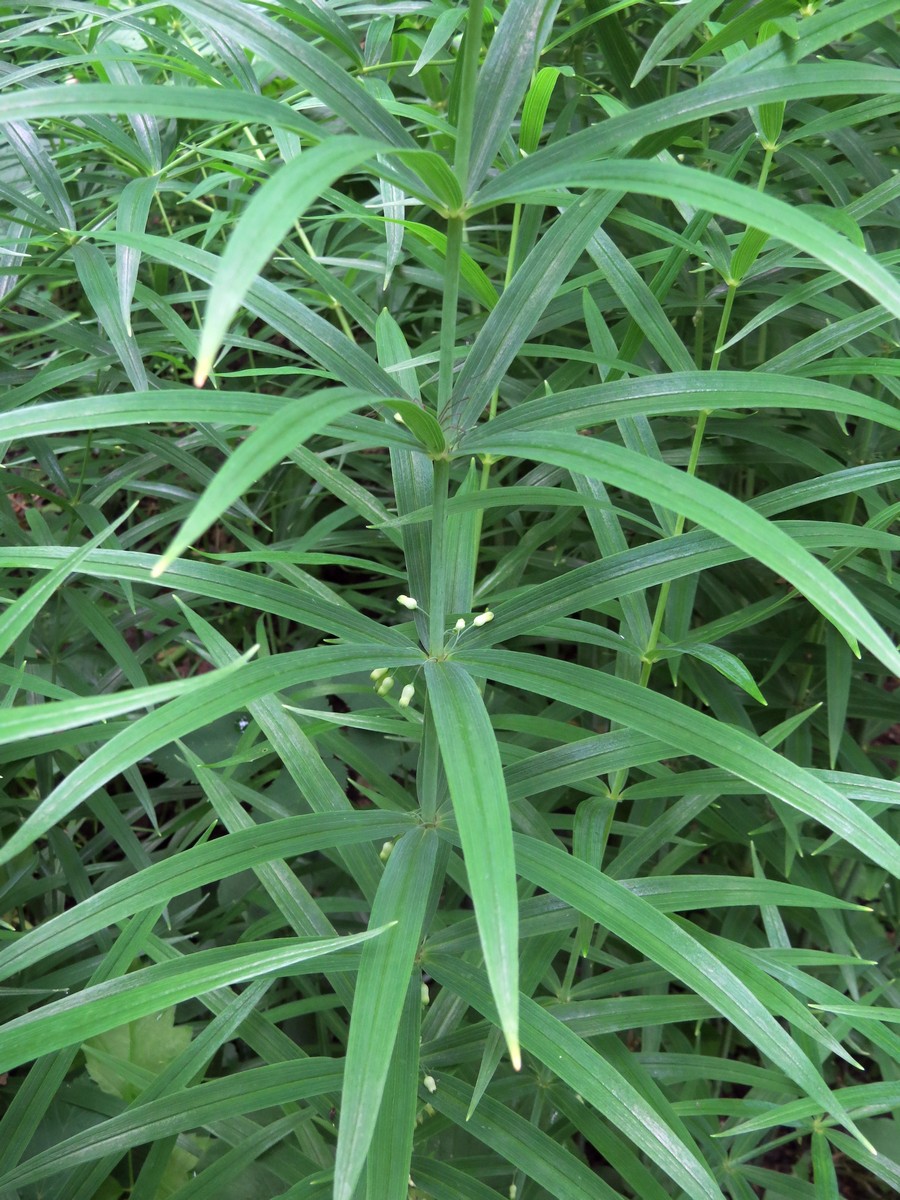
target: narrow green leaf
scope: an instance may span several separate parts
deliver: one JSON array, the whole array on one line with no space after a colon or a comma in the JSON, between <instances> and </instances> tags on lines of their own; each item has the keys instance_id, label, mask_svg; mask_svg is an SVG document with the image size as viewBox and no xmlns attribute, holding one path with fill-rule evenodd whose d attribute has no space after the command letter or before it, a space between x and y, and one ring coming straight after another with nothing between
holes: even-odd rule
<instances>
[{"instance_id":1,"label":"narrow green leaf","mask_svg":"<svg viewBox=\"0 0 900 1200\"><path fill-rule=\"evenodd\" d=\"M576 860L561 850L516 834L516 859L520 870L537 885L566 901L684 982L742 1031L756 1047L855 1135L855 1126L834 1094L826 1086L817 1068L750 990L731 970L674 922L596 870Z\"/></svg>"},{"instance_id":2,"label":"narrow green leaf","mask_svg":"<svg viewBox=\"0 0 900 1200\"><path fill-rule=\"evenodd\" d=\"M491 165L502 139L506 136L528 86L539 50L538 38L548 7L552 15L558 6L558 0L509 0L495 30L483 64L478 74L474 102L474 123L472 133L472 151L469 163L468 188L470 194L479 185ZM549 31L551 26L548 21L543 27Z\"/></svg>"},{"instance_id":3,"label":"narrow green leaf","mask_svg":"<svg viewBox=\"0 0 900 1200\"><path fill-rule=\"evenodd\" d=\"M334 1200L350 1200L362 1171L376 1125L416 953L422 934L422 924L430 892L438 842L431 830L413 830L404 835L392 848L373 904L370 921L373 926L392 924L392 928L363 952L358 973L346 1054L340 1121L335 1161Z\"/></svg>"},{"instance_id":4,"label":"narrow green leaf","mask_svg":"<svg viewBox=\"0 0 900 1200\"><path fill-rule=\"evenodd\" d=\"M391 401L388 407L401 417L403 423L416 437L428 454L437 456L444 453L446 446L443 430L433 414L420 405L408 400Z\"/></svg>"},{"instance_id":5,"label":"narrow green leaf","mask_svg":"<svg viewBox=\"0 0 900 1200\"><path fill-rule=\"evenodd\" d=\"M591 236L618 202L618 196L600 198L585 197L574 202L550 228L519 270L482 326L458 376L451 400L452 424L456 433L463 433L474 423L499 385L509 366Z\"/></svg>"},{"instance_id":6,"label":"narrow green leaf","mask_svg":"<svg viewBox=\"0 0 900 1200\"><path fill-rule=\"evenodd\" d=\"M857 638L890 669L900 673L900 654L854 595L830 571L798 546L796 541L740 501L697 478L613 444L564 434L546 433L531 438L526 434L495 435L487 426L478 448L496 454L513 454L555 464L627 490L673 508L720 535L789 581L840 630L854 648Z\"/></svg>"},{"instance_id":7,"label":"narrow green leaf","mask_svg":"<svg viewBox=\"0 0 900 1200\"><path fill-rule=\"evenodd\" d=\"M448 43L465 17L465 10L461 8L448 8L438 14L429 31L415 65L410 73L413 77L432 61Z\"/></svg>"},{"instance_id":8,"label":"narrow green leaf","mask_svg":"<svg viewBox=\"0 0 900 1200\"><path fill-rule=\"evenodd\" d=\"M519 138L520 150L526 154L532 154L537 148L542 134L548 106L556 83L562 72L560 68L547 66L540 69L536 74L526 95L522 110Z\"/></svg>"},{"instance_id":9,"label":"narrow green leaf","mask_svg":"<svg viewBox=\"0 0 900 1200\"><path fill-rule=\"evenodd\" d=\"M697 1200L720 1200L719 1189L686 1132L672 1127L622 1074L564 1024L529 997L521 996L522 1048L535 1057L622 1132L689 1195ZM465 963L455 957L436 955L427 959L429 968L437 979L454 990L481 1011L494 1016L488 991ZM482 1098L476 1112L481 1112Z\"/></svg>"},{"instance_id":10,"label":"narrow green leaf","mask_svg":"<svg viewBox=\"0 0 900 1200\"><path fill-rule=\"evenodd\" d=\"M345 937L326 939L281 939L267 943L262 940L248 946L225 947L199 951L175 962L149 966L107 983L95 985L6 1023L0 1031L0 1071L7 1071L41 1055L92 1038L98 1034L221 986L273 972L286 972L301 963L356 946L385 932L384 927Z\"/></svg>"},{"instance_id":11,"label":"narrow green leaf","mask_svg":"<svg viewBox=\"0 0 900 1200\"><path fill-rule=\"evenodd\" d=\"M53 703L15 706L0 713L0 740L5 746L25 739L102 722L144 708L150 708L202 687L205 675L165 683L140 687L108 695L81 697ZM224 669L232 671L250 659L246 654L234 666Z\"/></svg>"},{"instance_id":12,"label":"narrow green leaf","mask_svg":"<svg viewBox=\"0 0 900 1200\"><path fill-rule=\"evenodd\" d=\"M479 210L502 201L536 198L541 195L553 200L553 188L579 186L656 196L696 208L711 211L763 231L811 255L870 294L896 317L900 317L900 285L882 265L824 224L797 207L742 184L673 162L612 161L601 162L570 161L536 176L526 189L512 181L513 170L502 175L476 198ZM529 162L538 162L537 154Z\"/></svg>"},{"instance_id":13,"label":"narrow green leaf","mask_svg":"<svg viewBox=\"0 0 900 1200\"><path fill-rule=\"evenodd\" d=\"M540 426L551 431L591 427L613 422L625 417L667 415L701 410L770 409L792 408L854 415L900 431L900 415L893 406L845 388L818 380L800 379L788 374L735 371L709 372L679 371L561 391L549 397L534 398L497 415L490 425L491 434ZM461 441L463 450L484 437L486 431L480 429Z\"/></svg>"},{"instance_id":14,"label":"narrow green leaf","mask_svg":"<svg viewBox=\"0 0 900 1200\"><path fill-rule=\"evenodd\" d=\"M407 1200L411 1161L418 1103L418 1088L421 1077L420 1060L422 997L422 979L420 971L414 969L410 977L374 1133L367 1160L366 1185L367 1200Z\"/></svg>"},{"instance_id":15,"label":"narrow green leaf","mask_svg":"<svg viewBox=\"0 0 900 1200\"><path fill-rule=\"evenodd\" d=\"M166 551L160 558L151 574L155 579L218 519L227 508L291 449L328 425L331 420L372 402L374 398L370 394L338 389L316 394L315 402L308 396L283 406L277 413L267 419L239 445L216 475Z\"/></svg>"},{"instance_id":16,"label":"narrow green leaf","mask_svg":"<svg viewBox=\"0 0 900 1200\"><path fill-rule=\"evenodd\" d=\"M570 663L561 663L509 651L464 652L455 655L473 674L544 695L626 725L652 737L659 737L686 754L699 755L737 776L746 779L835 832L892 873L900 877L900 850L895 841L859 808L821 780L764 745L761 741L708 715L687 708L671 698L601 672Z\"/></svg>"},{"instance_id":17,"label":"narrow green leaf","mask_svg":"<svg viewBox=\"0 0 900 1200\"><path fill-rule=\"evenodd\" d=\"M182 8L189 15L196 15L209 21L214 28L222 27L235 35L240 46L250 48L302 85L340 117L358 134L401 147L414 148L413 138L357 79L344 70L325 52L281 23L276 22L258 7L235 0L184 0Z\"/></svg>"},{"instance_id":18,"label":"narrow green leaf","mask_svg":"<svg viewBox=\"0 0 900 1200\"><path fill-rule=\"evenodd\" d=\"M0 979L6 979L49 956L61 952L105 928L119 923L141 910L167 905L174 897L279 858L288 858L332 847L365 842L375 842L400 835L412 826L414 817L373 811L335 814L307 814L270 821L179 852L177 856L154 863L133 876L119 881L19 937L0 950Z\"/></svg>"},{"instance_id":19,"label":"narrow green leaf","mask_svg":"<svg viewBox=\"0 0 900 1200\"><path fill-rule=\"evenodd\" d=\"M631 84L633 88L666 58L701 24L720 6L722 0L689 0L682 7L663 23L647 50Z\"/></svg>"},{"instance_id":20,"label":"narrow green leaf","mask_svg":"<svg viewBox=\"0 0 900 1200\"><path fill-rule=\"evenodd\" d=\"M88 242L82 241L72 246L70 251L84 292L94 311L101 328L105 333L119 358L134 389L145 389L148 383L139 345L127 326L122 311L119 290L115 275L100 249Z\"/></svg>"},{"instance_id":21,"label":"narrow green leaf","mask_svg":"<svg viewBox=\"0 0 900 1200\"><path fill-rule=\"evenodd\" d=\"M767 47L760 47L690 90L681 89L663 99L638 106L545 147L487 182L475 197L476 205L487 208L502 197L507 199L534 191L553 178L557 187L566 175L577 175L584 168L596 176L610 169L610 187L617 188L616 173L626 165L620 162L597 162L606 155L621 155L638 139L720 113L771 101L806 99L820 99L824 96L893 96L900 93L900 83L894 68L834 61L769 65L762 69L749 70L752 60L767 57ZM859 12L864 2L885 11L894 6L890 0L849 0L841 7ZM570 186L586 186L584 179L574 179ZM646 167L662 164L634 163Z\"/></svg>"},{"instance_id":22,"label":"narrow green leaf","mask_svg":"<svg viewBox=\"0 0 900 1200\"><path fill-rule=\"evenodd\" d=\"M514 1067L521 1067L518 1032L518 903L508 802L496 740L481 695L470 675L452 662L427 662L425 668L429 696L459 832L487 970L500 1021Z\"/></svg>"},{"instance_id":23,"label":"narrow green leaf","mask_svg":"<svg viewBox=\"0 0 900 1200\"><path fill-rule=\"evenodd\" d=\"M205 685L187 696L179 697L127 727L69 773L0 848L0 864L10 861L114 775L172 741L264 695L327 675L370 671L373 663L416 666L422 662L422 653L393 651L376 645L362 648L324 647L250 663L241 668L241 690L236 689L231 675L204 675Z\"/></svg>"},{"instance_id":24,"label":"narrow green leaf","mask_svg":"<svg viewBox=\"0 0 900 1200\"><path fill-rule=\"evenodd\" d=\"M556 1200L621 1200L621 1195L583 1161L563 1148L554 1138L507 1106L487 1095L483 1097L471 1117L467 1117L472 1089L460 1080L447 1075L439 1078L437 1089L430 1100L434 1108L456 1125L522 1171Z\"/></svg>"},{"instance_id":25,"label":"narrow green leaf","mask_svg":"<svg viewBox=\"0 0 900 1200\"><path fill-rule=\"evenodd\" d=\"M34 584L5 609L0 618L0 655L4 655L23 631L28 627L55 592L98 546L108 539L131 514L137 505L133 503L127 511L78 550L68 553L65 559Z\"/></svg>"},{"instance_id":26,"label":"narrow green leaf","mask_svg":"<svg viewBox=\"0 0 900 1200\"><path fill-rule=\"evenodd\" d=\"M368 162L388 147L365 138L335 137L301 153L278 169L252 197L233 229L209 292L199 343L194 381L201 388L208 377L229 325L254 280L293 224L317 198L341 176Z\"/></svg>"},{"instance_id":27,"label":"narrow green leaf","mask_svg":"<svg viewBox=\"0 0 900 1200\"><path fill-rule=\"evenodd\" d=\"M837 634L835 629L829 625L825 631L826 667L827 720L830 767L834 769L845 730L845 723L849 705L852 679L852 657L846 644Z\"/></svg>"},{"instance_id":28,"label":"narrow green leaf","mask_svg":"<svg viewBox=\"0 0 900 1200\"><path fill-rule=\"evenodd\" d=\"M69 1138L29 1159L0 1177L0 1189L18 1188L84 1162L90 1162L113 1153L123 1153L132 1147L234 1116L269 1108L332 1092L340 1087L342 1062L329 1058L309 1058L249 1069L162 1097L146 1105L139 1105Z\"/></svg>"}]
</instances>

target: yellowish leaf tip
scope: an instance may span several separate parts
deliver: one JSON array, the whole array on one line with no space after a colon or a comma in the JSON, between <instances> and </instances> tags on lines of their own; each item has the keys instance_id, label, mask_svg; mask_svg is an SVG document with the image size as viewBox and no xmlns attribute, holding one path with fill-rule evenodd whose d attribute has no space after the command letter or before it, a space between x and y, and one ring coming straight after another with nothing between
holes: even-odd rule
<instances>
[{"instance_id":1,"label":"yellowish leaf tip","mask_svg":"<svg viewBox=\"0 0 900 1200\"><path fill-rule=\"evenodd\" d=\"M510 1040L508 1044L511 1062L514 1070L518 1072L522 1070L522 1063L521 1050L517 1039L515 1040Z\"/></svg>"},{"instance_id":2,"label":"yellowish leaf tip","mask_svg":"<svg viewBox=\"0 0 900 1200\"><path fill-rule=\"evenodd\" d=\"M208 379L209 371L212 365L209 359L204 358L197 361L193 378L193 383L196 388L202 388Z\"/></svg>"},{"instance_id":3,"label":"yellowish leaf tip","mask_svg":"<svg viewBox=\"0 0 900 1200\"><path fill-rule=\"evenodd\" d=\"M171 564L172 560L164 555L156 563L151 570L150 574L153 579L159 578Z\"/></svg>"}]
</instances>

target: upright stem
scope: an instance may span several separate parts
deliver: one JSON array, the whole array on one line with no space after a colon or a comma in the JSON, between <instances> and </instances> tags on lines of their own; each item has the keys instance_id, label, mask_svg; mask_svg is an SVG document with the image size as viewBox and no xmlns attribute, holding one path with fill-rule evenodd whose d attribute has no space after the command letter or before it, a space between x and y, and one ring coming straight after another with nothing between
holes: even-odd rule
<instances>
[{"instance_id":1,"label":"upright stem","mask_svg":"<svg viewBox=\"0 0 900 1200\"><path fill-rule=\"evenodd\" d=\"M640 686L646 686L652 670L653 662L652 656L658 643L666 610L671 584L667 580L661 587L651 629L645 649L640 680ZM702 410L698 415L691 447L687 474L692 476L696 474L700 451L710 410ZM673 535L677 537L683 533L686 517L682 514L678 514Z\"/></svg>"},{"instance_id":2,"label":"upright stem","mask_svg":"<svg viewBox=\"0 0 900 1200\"><path fill-rule=\"evenodd\" d=\"M448 413L453 384L461 261L465 230L465 208L474 116L474 95L481 44L484 0L469 0L468 20L459 63L459 99L454 169L464 200L462 211L449 214L439 341L438 414ZM428 652L433 658L445 652L447 586L447 507L449 492L450 465L448 459L440 458L433 463L433 481L428 614ZM417 778L420 809L423 820L429 823L435 820L443 775L440 750L430 704L426 701L425 718Z\"/></svg>"},{"instance_id":3,"label":"upright stem","mask_svg":"<svg viewBox=\"0 0 900 1200\"><path fill-rule=\"evenodd\" d=\"M468 187L468 176L475 108L475 92L483 19L484 0L470 0L468 17L459 66L459 97L454 164L454 169L465 203ZM458 307L460 266L465 227L464 212L450 214L448 223L440 338L438 397L438 410L441 415L446 412L452 389Z\"/></svg>"},{"instance_id":4,"label":"upright stem","mask_svg":"<svg viewBox=\"0 0 900 1200\"><path fill-rule=\"evenodd\" d=\"M441 321L438 392L438 411L442 414L446 411L452 391L459 289L459 278L465 218L457 216L450 218L448 225Z\"/></svg>"},{"instance_id":5,"label":"upright stem","mask_svg":"<svg viewBox=\"0 0 900 1200\"><path fill-rule=\"evenodd\" d=\"M464 195L467 191L469 161L470 157L475 104L475 88L483 22L484 0L469 0L469 9L460 65L459 103L454 161L454 170Z\"/></svg>"},{"instance_id":6,"label":"upright stem","mask_svg":"<svg viewBox=\"0 0 900 1200\"><path fill-rule=\"evenodd\" d=\"M449 460L444 458L434 460L433 483L432 519L431 525L429 611L429 655L438 656L444 649L446 614L446 582L447 578L446 545L447 506L449 487Z\"/></svg>"}]
</instances>

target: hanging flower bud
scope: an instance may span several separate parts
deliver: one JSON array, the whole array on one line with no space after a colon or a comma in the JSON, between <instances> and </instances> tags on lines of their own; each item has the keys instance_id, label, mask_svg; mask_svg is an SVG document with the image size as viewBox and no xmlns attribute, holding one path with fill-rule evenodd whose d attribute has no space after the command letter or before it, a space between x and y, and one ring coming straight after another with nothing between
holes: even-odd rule
<instances>
[{"instance_id":1,"label":"hanging flower bud","mask_svg":"<svg viewBox=\"0 0 900 1200\"><path fill-rule=\"evenodd\" d=\"M388 694L393 687L395 682L394 678L388 674L381 681L375 693L380 696L384 696Z\"/></svg>"},{"instance_id":2,"label":"hanging flower bud","mask_svg":"<svg viewBox=\"0 0 900 1200\"><path fill-rule=\"evenodd\" d=\"M412 597L404 595L397 596L397 602L403 607L411 611L418 609L418 601Z\"/></svg>"},{"instance_id":3,"label":"hanging flower bud","mask_svg":"<svg viewBox=\"0 0 900 1200\"><path fill-rule=\"evenodd\" d=\"M421 1003L427 1006L430 1001L430 992L427 983L422 982L421 987Z\"/></svg>"},{"instance_id":4,"label":"hanging flower bud","mask_svg":"<svg viewBox=\"0 0 900 1200\"><path fill-rule=\"evenodd\" d=\"M430 1075L426 1075L423 1080L424 1085L430 1094L434 1094L437 1089L437 1084L434 1078Z\"/></svg>"},{"instance_id":5,"label":"hanging flower bud","mask_svg":"<svg viewBox=\"0 0 900 1200\"><path fill-rule=\"evenodd\" d=\"M383 863L387 861L394 847L393 841L385 841L379 854L380 859Z\"/></svg>"},{"instance_id":6,"label":"hanging flower bud","mask_svg":"<svg viewBox=\"0 0 900 1200\"><path fill-rule=\"evenodd\" d=\"M493 611L487 610L486 611L474 617L473 621L473 625L477 627L481 627L494 619Z\"/></svg>"},{"instance_id":7,"label":"hanging flower bud","mask_svg":"<svg viewBox=\"0 0 900 1200\"><path fill-rule=\"evenodd\" d=\"M415 688L413 684L408 684L403 687L398 703L401 708L407 708L410 704L415 694Z\"/></svg>"},{"instance_id":8,"label":"hanging flower bud","mask_svg":"<svg viewBox=\"0 0 900 1200\"><path fill-rule=\"evenodd\" d=\"M466 627L466 623L463 618L459 618L455 623L454 628L457 633L461 633Z\"/></svg>"},{"instance_id":9,"label":"hanging flower bud","mask_svg":"<svg viewBox=\"0 0 900 1200\"><path fill-rule=\"evenodd\" d=\"M389 673L389 668L385 667L380 667L370 671L370 678L373 682L377 682L384 678Z\"/></svg>"}]
</instances>

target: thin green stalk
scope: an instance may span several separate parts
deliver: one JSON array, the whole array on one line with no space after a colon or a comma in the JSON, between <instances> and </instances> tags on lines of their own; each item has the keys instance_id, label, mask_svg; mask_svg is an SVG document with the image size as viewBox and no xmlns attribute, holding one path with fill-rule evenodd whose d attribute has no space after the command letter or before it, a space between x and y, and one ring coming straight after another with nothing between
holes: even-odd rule
<instances>
[{"instance_id":1,"label":"thin green stalk","mask_svg":"<svg viewBox=\"0 0 900 1200\"><path fill-rule=\"evenodd\" d=\"M651 629L644 652L640 682L640 686L647 686L654 661L652 656L656 649L661 631L670 592L670 582L666 581L661 587ZM696 475L700 452L707 422L710 415L710 410L704 410L699 413L693 436L687 472L691 476ZM686 518L683 514L678 514L673 535L679 536L683 533Z\"/></svg>"},{"instance_id":2,"label":"thin green stalk","mask_svg":"<svg viewBox=\"0 0 900 1200\"><path fill-rule=\"evenodd\" d=\"M484 0L469 0L467 23L461 51L460 70L459 108L454 159L454 169L465 196L466 191L474 118L476 76L481 45L481 35L483 24Z\"/></svg>"},{"instance_id":3,"label":"thin green stalk","mask_svg":"<svg viewBox=\"0 0 900 1200\"><path fill-rule=\"evenodd\" d=\"M433 716L430 705L426 699L422 740L416 774L416 781L421 819L426 824L433 824L436 819L439 792L442 775L440 750Z\"/></svg>"},{"instance_id":4,"label":"thin green stalk","mask_svg":"<svg viewBox=\"0 0 900 1200\"><path fill-rule=\"evenodd\" d=\"M458 309L460 266L465 229L464 213L454 213L448 219L447 246L444 272L440 340L438 395L438 413L446 412L452 388ZM454 170L465 198L467 190L473 127L476 77L481 44L484 0L470 0L467 24L459 65L460 76L459 105L454 161Z\"/></svg>"},{"instance_id":5,"label":"thin green stalk","mask_svg":"<svg viewBox=\"0 0 900 1200\"><path fill-rule=\"evenodd\" d=\"M727 330L738 285L735 281L729 281L727 292L722 308L715 346L710 365L710 372L717 371L723 353Z\"/></svg>"},{"instance_id":6,"label":"thin green stalk","mask_svg":"<svg viewBox=\"0 0 900 1200\"><path fill-rule=\"evenodd\" d=\"M431 548L429 615L428 619L429 643L428 650L430 655L437 656L444 651L446 611L446 542L447 506L449 487L449 460L444 458L434 460L432 517L431 528Z\"/></svg>"},{"instance_id":7,"label":"thin green stalk","mask_svg":"<svg viewBox=\"0 0 900 1200\"><path fill-rule=\"evenodd\" d=\"M449 404L453 382L460 271L464 226L464 218L458 216L449 218L448 227L441 318L438 393L438 413L445 413Z\"/></svg>"}]
</instances>

